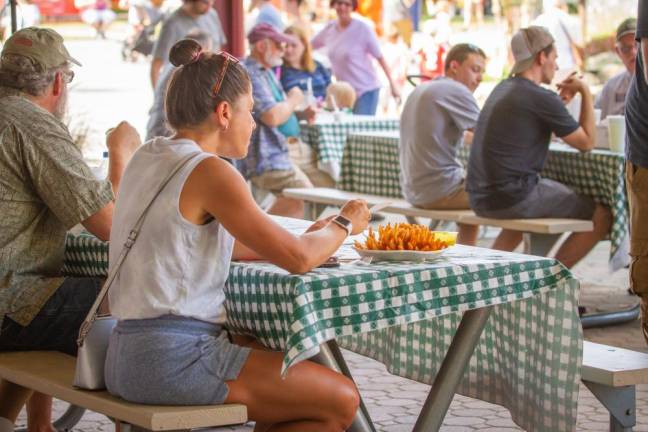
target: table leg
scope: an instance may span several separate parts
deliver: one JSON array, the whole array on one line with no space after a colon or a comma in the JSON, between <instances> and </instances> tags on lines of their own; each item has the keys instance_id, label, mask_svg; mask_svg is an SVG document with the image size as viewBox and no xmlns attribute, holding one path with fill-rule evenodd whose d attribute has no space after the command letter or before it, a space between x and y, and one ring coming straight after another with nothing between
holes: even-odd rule
<instances>
[{"instance_id":1,"label":"table leg","mask_svg":"<svg viewBox=\"0 0 648 432\"><path fill-rule=\"evenodd\" d=\"M528 233L524 233L524 253L527 254L539 256L547 256L557 241L558 241L562 234L550 234Z\"/></svg>"},{"instance_id":2,"label":"table leg","mask_svg":"<svg viewBox=\"0 0 648 432\"><path fill-rule=\"evenodd\" d=\"M310 359L344 375L353 380L353 378L340 350L336 340L332 340L320 345L320 353ZM377 432L361 397L359 408L353 423L348 430L350 432Z\"/></svg>"},{"instance_id":3,"label":"table leg","mask_svg":"<svg viewBox=\"0 0 648 432\"><path fill-rule=\"evenodd\" d=\"M423 432L438 431L442 424L445 416L459 384L492 310L492 306L465 312L455 335L433 383L432 387L413 430L415 432Z\"/></svg>"}]
</instances>

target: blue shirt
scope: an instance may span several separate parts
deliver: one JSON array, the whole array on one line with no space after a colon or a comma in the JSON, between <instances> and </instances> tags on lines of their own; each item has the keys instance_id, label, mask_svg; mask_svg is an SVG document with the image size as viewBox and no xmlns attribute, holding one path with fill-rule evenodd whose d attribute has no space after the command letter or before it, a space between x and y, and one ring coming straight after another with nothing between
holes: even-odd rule
<instances>
[{"instance_id":1,"label":"blue shirt","mask_svg":"<svg viewBox=\"0 0 648 432\"><path fill-rule=\"evenodd\" d=\"M281 66L281 84L285 92L287 92L294 87L299 87L303 92L307 92L307 84L308 78L312 78L312 88L314 97L319 100L324 100L326 93L326 89L331 82L331 73L320 62L315 62L316 68L313 72L302 70L287 66Z\"/></svg>"},{"instance_id":2,"label":"blue shirt","mask_svg":"<svg viewBox=\"0 0 648 432\"><path fill-rule=\"evenodd\" d=\"M637 54L635 73L627 95L625 112L626 126L626 158L633 164L644 168L648 168L648 115L648 83L646 83L644 75L644 69L646 66L646 59L642 59L641 48ZM636 39L648 38L648 0L639 0L637 22Z\"/></svg>"},{"instance_id":3,"label":"blue shirt","mask_svg":"<svg viewBox=\"0 0 648 432\"><path fill-rule=\"evenodd\" d=\"M247 57L243 63L246 68L251 80L254 100L253 116L257 126L252 134L248 154L245 159L241 160L237 165L238 168L246 178L254 177L271 170L291 170L292 166L289 155L286 138L277 127L268 126L261 121L261 115L275 106L279 102L272 91L272 80L276 80L272 71L264 67L251 57ZM280 95L285 99L285 93Z\"/></svg>"}]
</instances>

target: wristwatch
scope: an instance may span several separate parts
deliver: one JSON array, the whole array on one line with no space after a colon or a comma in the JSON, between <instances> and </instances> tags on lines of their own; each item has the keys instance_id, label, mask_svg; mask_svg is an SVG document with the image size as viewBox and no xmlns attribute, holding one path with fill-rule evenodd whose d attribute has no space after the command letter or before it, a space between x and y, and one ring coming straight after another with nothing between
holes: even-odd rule
<instances>
[{"instance_id":1,"label":"wristwatch","mask_svg":"<svg viewBox=\"0 0 648 432\"><path fill-rule=\"evenodd\" d=\"M347 231L347 235L351 235L352 231L352 221L344 216L341 215L337 215L336 217L332 219L333 220L331 221L342 228Z\"/></svg>"}]
</instances>

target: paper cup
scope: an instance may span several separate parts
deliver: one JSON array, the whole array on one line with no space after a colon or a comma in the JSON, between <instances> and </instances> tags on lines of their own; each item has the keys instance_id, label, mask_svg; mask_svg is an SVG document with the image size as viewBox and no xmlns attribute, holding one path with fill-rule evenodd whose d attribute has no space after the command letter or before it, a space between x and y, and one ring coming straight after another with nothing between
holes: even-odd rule
<instances>
[{"instance_id":1,"label":"paper cup","mask_svg":"<svg viewBox=\"0 0 648 432\"><path fill-rule=\"evenodd\" d=\"M608 133L609 147L611 151L619 153L623 153L625 150L625 120L624 116L620 115L611 115L607 117L608 123Z\"/></svg>"}]
</instances>

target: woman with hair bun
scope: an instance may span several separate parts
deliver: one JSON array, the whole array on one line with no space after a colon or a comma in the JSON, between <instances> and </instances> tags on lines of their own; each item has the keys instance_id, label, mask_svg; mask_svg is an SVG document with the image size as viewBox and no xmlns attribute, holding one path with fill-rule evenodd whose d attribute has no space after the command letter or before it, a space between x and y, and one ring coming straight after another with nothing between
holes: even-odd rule
<instances>
[{"instance_id":1,"label":"woman with hair bun","mask_svg":"<svg viewBox=\"0 0 648 432\"><path fill-rule=\"evenodd\" d=\"M352 423L360 399L352 380L332 370L309 361L304 361L290 368L284 380L280 375L283 353L270 351L253 341L238 344L231 341L225 328L224 287L232 259L264 259L292 273L304 273L322 263L335 252L349 233L361 233L368 224L369 214L365 201L348 201L337 217L318 221L304 234L297 236L286 231L257 206L243 177L224 158L239 159L245 157L255 124L252 116L253 102L250 79L239 61L225 53L204 52L194 40L182 40L173 46L169 59L177 67L170 81L166 97L166 115L175 135L152 139L139 149L126 169L115 207L111 236L110 263L114 265L135 222L166 176L184 160L190 158L153 201L131 252L124 261L109 292L111 311L118 323L111 337L106 362L106 384L110 393L136 403L171 405L245 404L257 431L343 431ZM351 230L343 228L345 220L351 224Z\"/></svg>"}]
</instances>

